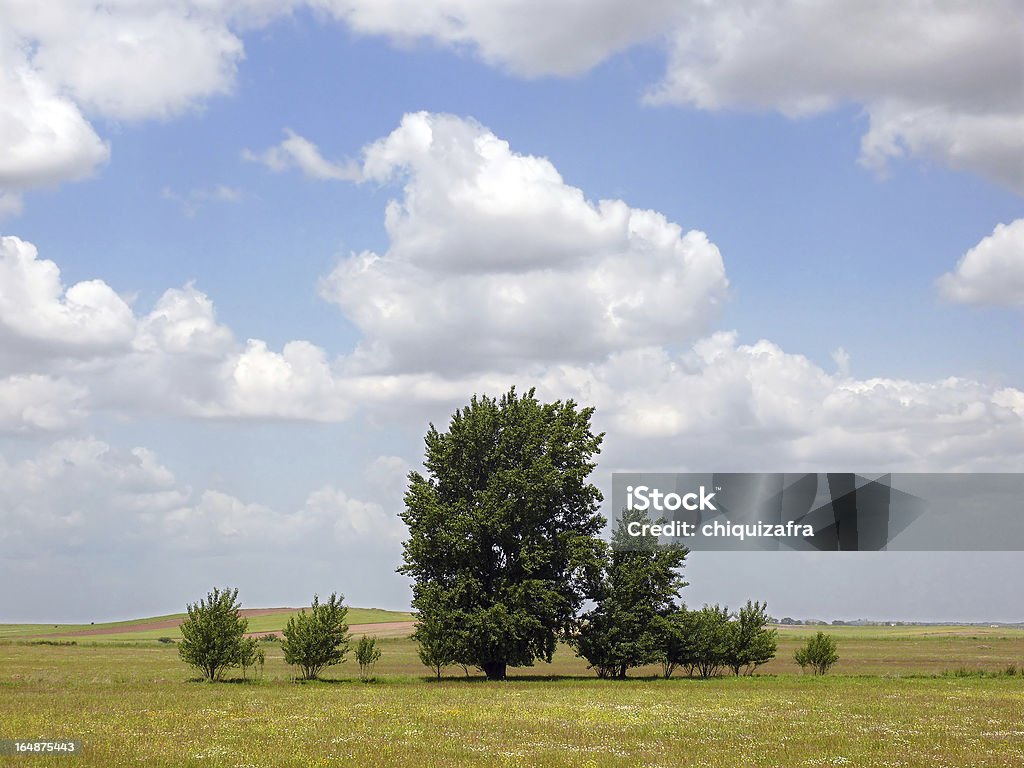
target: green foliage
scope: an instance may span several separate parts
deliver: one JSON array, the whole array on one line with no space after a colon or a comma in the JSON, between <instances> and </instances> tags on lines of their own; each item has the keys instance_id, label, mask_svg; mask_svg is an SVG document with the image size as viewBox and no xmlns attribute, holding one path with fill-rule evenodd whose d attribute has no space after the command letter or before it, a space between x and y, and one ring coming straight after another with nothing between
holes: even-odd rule
<instances>
[{"instance_id":1,"label":"green foliage","mask_svg":"<svg viewBox=\"0 0 1024 768\"><path fill-rule=\"evenodd\" d=\"M689 550L679 545L659 546L656 536L632 537L626 532L630 522L651 522L643 511L627 509L623 511L613 538L613 546L606 565L595 608L584 615L579 631L571 640L578 653L590 663L600 677L626 678L627 669L655 662L662 658L668 617L677 611L674 601L686 583L679 574Z\"/></svg>"},{"instance_id":2,"label":"green foliage","mask_svg":"<svg viewBox=\"0 0 1024 768\"><path fill-rule=\"evenodd\" d=\"M838 661L839 657L836 651L836 642L831 636L819 631L814 637L809 639L804 647L797 650L794 656L795 660L802 670L809 666L815 674L822 675L826 674L830 667Z\"/></svg>"},{"instance_id":3,"label":"green foliage","mask_svg":"<svg viewBox=\"0 0 1024 768\"><path fill-rule=\"evenodd\" d=\"M681 606L658 622L658 630L660 634L659 652L658 659L662 665L664 678L670 678L676 669L684 666L692 674L698 662L696 640L697 613L687 610L685 606Z\"/></svg>"},{"instance_id":4,"label":"green foliage","mask_svg":"<svg viewBox=\"0 0 1024 768\"><path fill-rule=\"evenodd\" d=\"M493 679L503 679L508 666L528 666L538 659L551 660L558 640L573 630L584 599L594 593L600 577L603 545L597 537L605 522L597 510L602 495L588 480L603 437L591 432L592 408L579 409L573 401L540 404L532 391L520 397L513 388L499 399L474 396L469 404L452 416L447 432L439 432L432 424L425 437L425 475L410 473L402 518L410 531L400 572L414 579L412 604L418 615L417 639L428 646L424 651L428 664L437 671L446 663L477 666ZM459 630L443 643L438 633L447 626Z\"/></svg>"},{"instance_id":5,"label":"green foliage","mask_svg":"<svg viewBox=\"0 0 1024 768\"><path fill-rule=\"evenodd\" d=\"M357 643L355 655L360 668L360 678L365 681L370 678L374 666L381 656L381 650L376 646L376 636L362 635Z\"/></svg>"},{"instance_id":6,"label":"green foliage","mask_svg":"<svg viewBox=\"0 0 1024 768\"><path fill-rule=\"evenodd\" d=\"M728 664L733 643L733 631L730 625L730 615L727 607L721 607L716 604L712 606L705 606L693 614L692 635L693 668L701 678L708 678L716 675L722 667Z\"/></svg>"},{"instance_id":7,"label":"green foliage","mask_svg":"<svg viewBox=\"0 0 1024 768\"><path fill-rule=\"evenodd\" d=\"M237 599L238 589L214 588L203 601L187 605L187 617L180 626L182 639L178 644L179 655L183 661L200 670L208 681L219 680L224 670L239 665L243 652L243 637L248 625L247 620L241 617Z\"/></svg>"},{"instance_id":8,"label":"green foliage","mask_svg":"<svg viewBox=\"0 0 1024 768\"><path fill-rule=\"evenodd\" d=\"M418 656L423 664L434 671L439 680L444 667L458 662L459 652L466 644L462 628L453 619L454 613L446 611L442 602L444 595L435 585L425 585L421 593L421 605L432 606L433 609L419 615L412 637L417 643Z\"/></svg>"},{"instance_id":9,"label":"green foliage","mask_svg":"<svg viewBox=\"0 0 1024 768\"><path fill-rule=\"evenodd\" d=\"M299 667L302 679L315 680L323 669L343 662L350 642L346 620L347 608L343 604L343 597L333 593L327 602L321 604L316 594L309 612L303 610L291 616L283 632L282 648L286 663Z\"/></svg>"},{"instance_id":10,"label":"green foliage","mask_svg":"<svg viewBox=\"0 0 1024 768\"><path fill-rule=\"evenodd\" d=\"M773 629L767 629L768 617L765 603L752 602L748 600L747 604L741 609L730 626L731 635L726 665L738 676L742 670L751 675L757 667L774 658L777 647L777 632Z\"/></svg>"},{"instance_id":11,"label":"green foliage","mask_svg":"<svg viewBox=\"0 0 1024 768\"><path fill-rule=\"evenodd\" d=\"M260 675L262 675L265 662L265 650L259 645L260 639L253 637L248 638L243 638L240 648L239 662L243 672L245 678L250 667L256 669Z\"/></svg>"}]
</instances>

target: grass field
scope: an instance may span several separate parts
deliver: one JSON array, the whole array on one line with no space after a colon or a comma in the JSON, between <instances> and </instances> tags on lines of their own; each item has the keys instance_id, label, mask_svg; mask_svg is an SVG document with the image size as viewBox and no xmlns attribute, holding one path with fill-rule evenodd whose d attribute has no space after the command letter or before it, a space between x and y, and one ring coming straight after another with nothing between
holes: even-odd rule
<instances>
[{"instance_id":1,"label":"grass field","mask_svg":"<svg viewBox=\"0 0 1024 768\"><path fill-rule=\"evenodd\" d=\"M147 629L147 625L166 622L180 622L187 614L180 613L128 621L90 624L0 624L0 639L12 639L47 638L82 641L95 640L107 642L153 640L164 637L180 640L181 636L178 626ZM375 608L348 608L347 621L353 625L372 624L409 621L413 618L411 613L384 610ZM278 631L284 628L290 616L301 609L286 608L264 614L247 617L249 633L264 633ZM88 634L99 631L103 634Z\"/></svg>"},{"instance_id":2,"label":"grass field","mask_svg":"<svg viewBox=\"0 0 1024 768\"><path fill-rule=\"evenodd\" d=\"M828 628L839 642L840 663L826 678L802 677L792 660L792 649L817 628L781 630L779 656L755 678L600 681L566 649L560 649L553 664L511 671L516 678L502 684L467 678L456 668L441 682L429 681L408 638L384 638L374 683L360 683L353 660L328 670L326 682L296 684L276 645L267 644L268 660L261 680L218 684L201 683L178 659L175 647L148 640L129 645L103 636L82 638L73 646L35 645L11 640L0 643L0 738L78 738L85 746L84 755L4 757L10 765L61 766L414 766L1024 766L1024 676L941 675L954 669L1001 671L1010 663L1024 666L1024 631L1008 629L908 628ZM636 670L638 678L657 670Z\"/></svg>"}]
</instances>

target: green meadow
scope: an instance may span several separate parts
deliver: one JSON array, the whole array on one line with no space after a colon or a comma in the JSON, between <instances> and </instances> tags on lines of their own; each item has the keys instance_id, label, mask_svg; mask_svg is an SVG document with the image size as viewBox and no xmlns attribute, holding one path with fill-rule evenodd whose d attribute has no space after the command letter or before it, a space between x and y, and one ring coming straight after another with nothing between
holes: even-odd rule
<instances>
[{"instance_id":1,"label":"green meadow","mask_svg":"<svg viewBox=\"0 0 1024 768\"><path fill-rule=\"evenodd\" d=\"M1006 674L1010 665L1024 666L1024 630L964 627L827 628L839 641L840 661L827 677L802 676L792 659L793 649L818 627L780 629L779 656L752 677L660 680L655 667L636 670L631 681L599 681L569 649L561 648L552 663L511 671L514 679L496 684L453 667L437 682L418 661L415 645L406 637L381 637L382 656L371 683L360 682L354 659L328 670L323 682L295 683L277 645L266 643L268 661L261 675L215 684L201 682L178 658L175 646L142 637L129 644L118 636L79 636L73 645L52 645L5 626L0 644L0 738L77 739L84 743L82 755L34 755L0 758L16 766L399 766L1024 766L1024 674ZM369 613L380 622L408 619L407 614Z\"/></svg>"}]
</instances>

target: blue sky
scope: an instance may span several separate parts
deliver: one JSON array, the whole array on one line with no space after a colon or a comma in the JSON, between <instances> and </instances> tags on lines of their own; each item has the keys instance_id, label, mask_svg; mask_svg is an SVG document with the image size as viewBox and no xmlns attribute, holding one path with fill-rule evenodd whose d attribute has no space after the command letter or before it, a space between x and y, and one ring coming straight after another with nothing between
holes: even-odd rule
<instances>
[{"instance_id":1,"label":"blue sky","mask_svg":"<svg viewBox=\"0 0 1024 768\"><path fill-rule=\"evenodd\" d=\"M476 392L537 385L542 398L571 397L596 406L607 447L594 479L605 488L614 469L1019 471L1024 453L1024 367L1019 353L1024 286L1024 57L1017 44L1024 20L1015 3L920 4L898 12L837 0L826 15L795 2L739 8L660 3L633 17L615 0L589 6L461 3L342 2L263 7L257 2L150 5L123 0L96 17L0 6L11 30L0 41L0 223L0 419L1 535L13 554L0 565L4 585L2 620L94 619L173 610L218 582L238 584L248 605L304 603L314 591L343 590L355 604L403 607L407 594L398 565L402 476L421 459L422 434ZM949 558L887 554L808 559L794 554L766 565L711 554L692 557L689 602L768 598L773 612L831 617L1024 619L997 584L1022 566L1018 555L961 556L967 581L951 594L932 587ZM812 571L843 599L809 594L791 586ZM897 580L907 588L879 599L877 585Z\"/></svg>"}]
</instances>

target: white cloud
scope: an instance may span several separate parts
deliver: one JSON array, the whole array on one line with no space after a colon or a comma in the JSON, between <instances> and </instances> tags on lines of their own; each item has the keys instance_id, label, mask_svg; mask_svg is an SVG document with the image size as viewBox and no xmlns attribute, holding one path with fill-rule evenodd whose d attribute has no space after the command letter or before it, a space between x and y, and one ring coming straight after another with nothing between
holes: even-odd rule
<instances>
[{"instance_id":1,"label":"white cloud","mask_svg":"<svg viewBox=\"0 0 1024 768\"><path fill-rule=\"evenodd\" d=\"M953 271L940 277L936 283L943 297L952 302L988 305L1002 305L1024 307L1024 219L1018 219L1008 224L998 224L992 233L964 254Z\"/></svg>"},{"instance_id":2,"label":"white cloud","mask_svg":"<svg viewBox=\"0 0 1024 768\"><path fill-rule=\"evenodd\" d=\"M492 0L488 3L468 0L317 0L312 5L325 8L360 33L385 35L400 42L428 38L441 44L472 49L486 62L528 77L551 75L571 76L581 74L615 53L663 33L666 25L679 16L679 3L672 0L648 0L640 4L613 0L572 0L568 2L551 3L538 0Z\"/></svg>"},{"instance_id":3,"label":"white cloud","mask_svg":"<svg viewBox=\"0 0 1024 768\"><path fill-rule=\"evenodd\" d=\"M30 346L34 355L53 354L88 355L111 349L126 348L134 333L134 318L131 308L102 280L83 281L66 288L61 282L59 269L53 261L39 259L35 246L16 237L1 237L0 242L0 338L10 347L9 354L17 355L19 350Z\"/></svg>"},{"instance_id":4,"label":"white cloud","mask_svg":"<svg viewBox=\"0 0 1024 768\"><path fill-rule=\"evenodd\" d=\"M30 375L17 375L0 379L0 433L23 433L65 430L83 420L85 414L84 401L88 393L85 389L65 379L34 374Z\"/></svg>"},{"instance_id":5,"label":"white cloud","mask_svg":"<svg viewBox=\"0 0 1024 768\"><path fill-rule=\"evenodd\" d=\"M303 542L308 553L324 558L340 550L371 546L393 547L405 531L396 515L385 512L379 504L354 498L330 484L313 491L301 506L283 513L261 504L247 502L215 488L196 492L181 483L153 452L145 448L120 449L93 437L59 440L27 458L12 462L0 454L0 484L5 490L0 502L0 541L7 557L18 559L72 553L100 555L142 543L148 556L165 551L186 551L225 556L238 555L241 546L247 555L266 555L278 550L282 542Z\"/></svg>"},{"instance_id":6,"label":"white cloud","mask_svg":"<svg viewBox=\"0 0 1024 768\"><path fill-rule=\"evenodd\" d=\"M109 148L96 134L74 103L59 92L58 88L45 79L14 51L5 46L5 34L0 30L0 210L5 215L20 212L20 198L16 193L27 188L82 178L90 174L109 158Z\"/></svg>"},{"instance_id":7,"label":"white cloud","mask_svg":"<svg viewBox=\"0 0 1024 768\"><path fill-rule=\"evenodd\" d=\"M347 417L354 407L323 349L303 340L287 342L280 352L272 351L263 340L249 339L245 346L239 345L230 329L218 322L211 299L189 283L185 288L166 290L151 312L140 319L130 353L110 359L109 364L90 373L93 388L107 393L103 405L116 410L127 409L145 413L176 413L203 418L234 419L288 419L318 421L339 421Z\"/></svg>"},{"instance_id":8,"label":"white cloud","mask_svg":"<svg viewBox=\"0 0 1024 768\"><path fill-rule=\"evenodd\" d=\"M286 138L278 144L258 153L247 149L242 152L243 159L259 163L274 171L279 172L295 168L301 171L306 177L317 180L339 180L358 181L362 178L359 166L351 162L335 163L324 158L316 144L286 128Z\"/></svg>"},{"instance_id":9,"label":"white cloud","mask_svg":"<svg viewBox=\"0 0 1024 768\"><path fill-rule=\"evenodd\" d=\"M862 104L871 122L862 144L862 162L877 168L903 154L935 158L951 167L980 173L1019 191L1024 191L1023 16L1015 0L984 2L926 0L897 8L880 0L834 0L830 3L725 1L711 4L657 0L639 5L618 0L573 1L554 4L531 1L415 0L183 0L170 5L152 0L117 0L103 4L0 0L5 26L0 37L0 193L87 176L110 153L82 113L132 120L171 117L231 90L245 50L239 35L305 6L339 20L358 33L382 35L402 45L420 39L473 52L484 61L522 76L577 76L631 46L669 39L669 62L663 81L651 91L652 100L715 109L731 107L775 109L791 115L814 113L843 104ZM352 178L353 167L326 160L311 142L291 133L281 144L253 157L275 168L296 167L314 178Z\"/></svg>"},{"instance_id":10,"label":"white cloud","mask_svg":"<svg viewBox=\"0 0 1024 768\"><path fill-rule=\"evenodd\" d=\"M146 526L186 499L187 492L177 488L172 474L146 449L119 450L95 438L79 438L59 441L43 449L35 456L14 463L0 455L0 484L5 489L0 504L0 540L8 556L17 559L39 557L42 548L50 557L57 552L88 551L101 556L112 548L137 541L146 534Z\"/></svg>"},{"instance_id":11,"label":"white cloud","mask_svg":"<svg viewBox=\"0 0 1024 768\"><path fill-rule=\"evenodd\" d=\"M687 19L675 28L666 78L649 94L652 102L689 104L703 109L746 108L778 110L792 116L811 114L845 104L862 104L870 119L870 128L862 143L862 161L879 169L890 159L906 153L935 158L951 167L980 173L1024 193L1024 16L1016 0L942 2L931 0L898 6L878 0L834 0L828 3L808 3L801 0L754 4L738 1L691 5Z\"/></svg>"},{"instance_id":12,"label":"white cloud","mask_svg":"<svg viewBox=\"0 0 1024 768\"><path fill-rule=\"evenodd\" d=\"M10 398L0 413L0 427L9 431L61 429L82 419L86 405L121 413L172 413L201 417L235 419L287 419L334 421L346 418L354 407L342 381L322 349L303 340L288 342L279 353L269 349L264 341L253 339L241 347L229 328L218 323L212 301L192 284L165 292L150 312L139 317L103 280L88 280L65 289L56 263L39 258L34 245L14 237L0 238L0 371L15 375L0 387ZM52 398L45 408L37 399Z\"/></svg>"},{"instance_id":13,"label":"white cloud","mask_svg":"<svg viewBox=\"0 0 1024 768\"><path fill-rule=\"evenodd\" d=\"M418 113L405 116L398 130L366 148L363 170L368 180L404 182L402 200L388 203L385 220L390 242L386 254L354 253L321 282L321 295L337 303L365 335L355 360L363 370L508 370L535 362L599 360L615 350L653 343L678 344L708 326L728 288L721 256L702 231L686 232L657 212L635 209L620 200L588 201L581 190L566 183L548 159L514 153L508 144L479 124L453 116Z\"/></svg>"},{"instance_id":14,"label":"white cloud","mask_svg":"<svg viewBox=\"0 0 1024 768\"><path fill-rule=\"evenodd\" d=\"M545 385L553 391L568 394L586 389L611 428L616 463L688 465L693 470L715 467L776 471L793 467L890 471L1009 470L1020 465L1024 452L1019 436L1024 428L1019 390L953 377L935 381L915 381L887 378L855 379L841 371L831 375L801 355L789 353L765 339L749 346L738 343L735 333L715 333L678 357L657 349L626 353L590 371L584 383L561 383L556 375Z\"/></svg>"},{"instance_id":15,"label":"white cloud","mask_svg":"<svg viewBox=\"0 0 1024 768\"><path fill-rule=\"evenodd\" d=\"M37 73L73 95L77 103L92 111L111 117L128 120L170 116L195 105L199 99L230 91L244 45L228 28L229 3L184 2L169 4L144 0L119 0L101 5L73 2L44 3L5 2L9 33L22 44L33 46L31 65Z\"/></svg>"},{"instance_id":16,"label":"white cloud","mask_svg":"<svg viewBox=\"0 0 1024 768\"><path fill-rule=\"evenodd\" d=\"M118 119L168 118L198 104L205 98L230 91L244 47L229 27L231 13L242 10L227 2L179 2L170 5L149 0L121 0L100 4L74 1L37 3L24 0L0 0L0 14L5 22L0 32L0 193L7 195L22 190L86 177L107 160L110 151L83 113Z\"/></svg>"}]
</instances>

